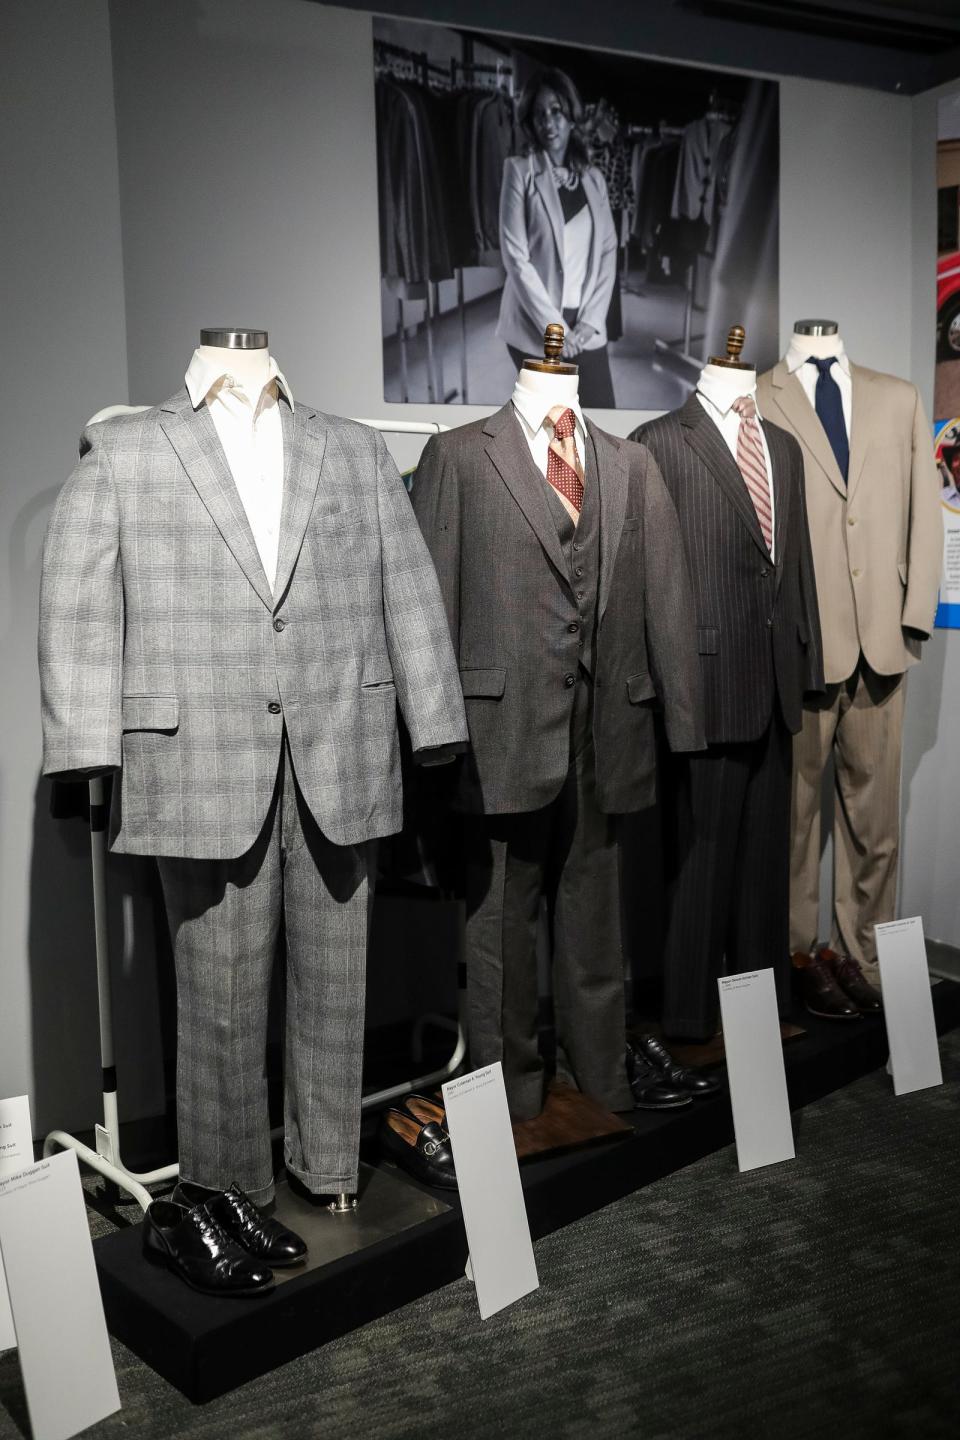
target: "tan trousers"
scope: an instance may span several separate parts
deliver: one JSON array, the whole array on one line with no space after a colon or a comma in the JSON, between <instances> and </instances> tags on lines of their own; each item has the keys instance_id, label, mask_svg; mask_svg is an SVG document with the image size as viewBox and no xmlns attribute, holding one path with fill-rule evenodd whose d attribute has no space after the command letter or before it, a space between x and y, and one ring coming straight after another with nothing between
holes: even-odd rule
<instances>
[{"instance_id":1,"label":"tan trousers","mask_svg":"<svg viewBox=\"0 0 960 1440\"><path fill-rule=\"evenodd\" d=\"M808 950L818 940L822 777L832 750L835 768L833 921L830 946L859 960L870 979L876 977L876 948L873 925L895 919L900 816L900 782L905 677L877 676L862 657L856 670L846 682L828 685L818 702L804 710L802 731L794 737L790 920L791 951Z\"/></svg>"}]
</instances>

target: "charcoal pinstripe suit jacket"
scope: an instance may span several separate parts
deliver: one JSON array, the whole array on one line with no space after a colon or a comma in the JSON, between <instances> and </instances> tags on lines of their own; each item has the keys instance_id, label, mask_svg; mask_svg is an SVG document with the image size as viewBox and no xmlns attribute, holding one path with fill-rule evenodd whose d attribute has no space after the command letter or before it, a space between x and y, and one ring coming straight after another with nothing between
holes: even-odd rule
<instances>
[{"instance_id":1,"label":"charcoal pinstripe suit jacket","mask_svg":"<svg viewBox=\"0 0 960 1440\"><path fill-rule=\"evenodd\" d=\"M185 388L161 406L90 426L84 437L86 452L58 498L45 541L41 592L40 661L45 775L120 768L110 824L115 850L183 858L234 858L254 844L271 804L285 727L299 787L322 831L336 844L354 844L395 832L402 820L397 715L398 702L416 751L466 741L463 702L437 579L401 479L380 435L367 427L282 400L284 487L277 575L272 593L243 507L206 404L194 411Z\"/></svg>"},{"instance_id":2,"label":"charcoal pinstripe suit jacket","mask_svg":"<svg viewBox=\"0 0 960 1440\"><path fill-rule=\"evenodd\" d=\"M683 407L638 428L631 437L651 450L677 509L695 595L697 635L703 681L706 740L710 744L756 740L768 726L776 698L789 731L801 729L803 693L823 689L821 635L804 495L802 454L795 438L766 420L762 421L772 465L775 503L774 563L770 558L748 490L720 432L693 393Z\"/></svg>"}]
</instances>

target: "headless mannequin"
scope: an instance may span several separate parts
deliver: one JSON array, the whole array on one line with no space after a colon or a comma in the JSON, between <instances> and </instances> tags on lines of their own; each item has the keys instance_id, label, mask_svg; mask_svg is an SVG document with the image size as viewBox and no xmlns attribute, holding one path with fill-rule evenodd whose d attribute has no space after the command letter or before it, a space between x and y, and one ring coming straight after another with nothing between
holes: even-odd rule
<instances>
[{"instance_id":1,"label":"headless mannequin","mask_svg":"<svg viewBox=\"0 0 960 1440\"><path fill-rule=\"evenodd\" d=\"M835 322L828 322L834 325L833 333L809 333L796 327L791 334L791 346L806 356L821 359L838 356L845 348ZM805 322L797 322L798 326Z\"/></svg>"},{"instance_id":2,"label":"headless mannequin","mask_svg":"<svg viewBox=\"0 0 960 1440\"><path fill-rule=\"evenodd\" d=\"M269 370L269 352L267 332L247 329L228 330L203 329L201 333L200 356L229 373L255 404L267 382Z\"/></svg>"},{"instance_id":3,"label":"headless mannequin","mask_svg":"<svg viewBox=\"0 0 960 1440\"><path fill-rule=\"evenodd\" d=\"M538 369L528 368L526 362L518 374L513 396L514 401L525 394L532 395L549 403L550 409L559 404L567 407L578 401L578 375L575 367L567 367L573 370L573 374L553 373Z\"/></svg>"},{"instance_id":4,"label":"headless mannequin","mask_svg":"<svg viewBox=\"0 0 960 1440\"><path fill-rule=\"evenodd\" d=\"M755 390L757 378L756 371L751 367L730 368L712 363L708 363L702 368L701 377L710 382L711 387L719 387L715 393L724 397L724 408L728 408L737 398L751 393Z\"/></svg>"}]
</instances>

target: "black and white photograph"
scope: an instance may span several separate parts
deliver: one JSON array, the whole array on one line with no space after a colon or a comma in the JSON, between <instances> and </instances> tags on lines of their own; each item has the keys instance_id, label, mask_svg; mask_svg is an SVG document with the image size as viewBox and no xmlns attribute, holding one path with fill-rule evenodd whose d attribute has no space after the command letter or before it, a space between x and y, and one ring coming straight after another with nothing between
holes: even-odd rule
<instances>
[{"instance_id":1,"label":"black and white photograph","mask_svg":"<svg viewBox=\"0 0 960 1440\"><path fill-rule=\"evenodd\" d=\"M526 355L541 356L546 324L565 326L564 356L578 363L582 403L597 409L665 410L683 402L710 352L722 353L729 325L744 324L751 358L762 370L777 357L779 86L737 74L376 16L373 23L380 242L384 400L392 402L499 404Z\"/></svg>"}]
</instances>

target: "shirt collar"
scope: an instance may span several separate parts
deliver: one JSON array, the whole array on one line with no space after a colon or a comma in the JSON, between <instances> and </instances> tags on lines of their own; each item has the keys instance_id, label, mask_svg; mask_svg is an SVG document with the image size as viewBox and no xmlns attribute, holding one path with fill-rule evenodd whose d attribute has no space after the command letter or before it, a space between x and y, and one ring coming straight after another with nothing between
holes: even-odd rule
<instances>
[{"instance_id":1,"label":"shirt collar","mask_svg":"<svg viewBox=\"0 0 960 1440\"><path fill-rule=\"evenodd\" d=\"M810 357L810 352L803 343L803 337L793 337L790 342L785 358L785 363L790 374L795 373ZM835 358L839 367L846 375L850 377L850 360L841 341Z\"/></svg>"},{"instance_id":2,"label":"shirt collar","mask_svg":"<svg viewBox=\"0 0 960 1440\"><path fill-rule=\"evenodd\" d=\"M725 417L731 409L734 401L744 395L748 395L756 401L756 380L734 394L726 381L726 375L722 378L701 373L697 386L697 392L706 399L721 417ZM760 414L758 405L756 413Z\"/></svg>"},{"instance_id":3,"label":"shirt collar","mask_svg":"<svg viewBox=\"0 0 960 1440\"><path fill-rule=\"evenodd\" d=\"M192 406L196 410L219 385L230 372L226 367L204 355L197 348L192 357L184 378L185 384ZM275 381L278 391L284 395L293 413L295 407L292 392L274 357L269 356L267 385ZM255 410L261 396L252 397Z\"/></svg>"},{"instance_id":4,"label":"shirt collar","mask_svg":"<svg viewBox=\"0 0 960 1440\"><path fill-rule=\"evenodd\" d=\"M532 433L537 433L541 428L549 412L554 406L543 396L518 384L514 390L512 398L515 408ZM578 399L572 399L567 407L573 411L581 436L586 434L585 421Z\"/></svg>"}]
</instances>

